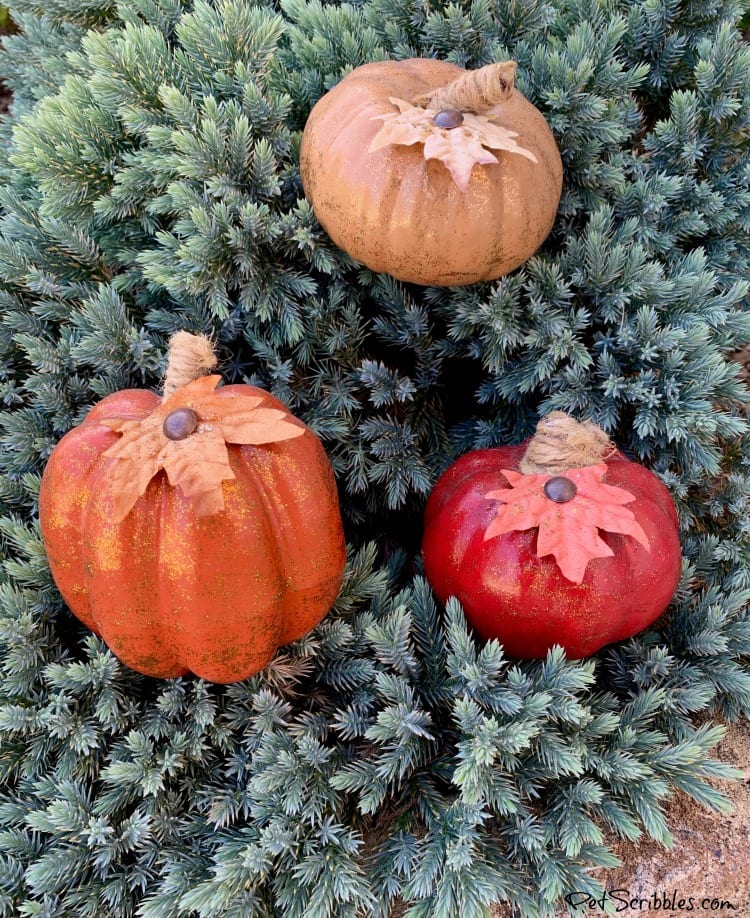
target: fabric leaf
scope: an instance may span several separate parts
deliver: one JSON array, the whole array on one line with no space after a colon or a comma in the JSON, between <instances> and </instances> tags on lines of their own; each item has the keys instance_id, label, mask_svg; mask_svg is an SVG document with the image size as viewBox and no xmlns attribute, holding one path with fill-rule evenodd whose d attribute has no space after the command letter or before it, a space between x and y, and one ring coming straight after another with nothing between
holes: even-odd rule
<instances>
[{"instance_id":1,"label":"fabric leaf","mask_svg":"<svg viewBox=\"0 0 750 918\"><path fill-rule=\"evenodd\" d=\"M287 413L277 409L259 407L248 411L239 410L235 413L223 416L220 422L221 433L225 442L246 445L259 445L299 437L305 429L289 422Z\"/></svg>"},{"instance_id":2,"label":"fabric leaf","mask_svg":"<svg viewBox=\"0 0 750 918\"><path fill-rule=\"evenodd\" d=\"M200 496L206 498L210 495L213 499L211 513L223 509L222 482L235 477L231 467L225 441L217 428L207 429L203 426L185 440L168 443L162 450L160 457L160 467L165 470L170 484L174 487L180 487L186 496L194 499Z\"/></svg>"},{"instance_id":3,"label":"fabric leaf","mask_svg":"<svg viewBox=\"0 0 750 918\"><path fill-rule=\"evenodd\" d=\"M441 128L432 122L437 110L412 105L401 99L392 96L389 100L399 111L375 116L373 120L383 120L383 125L371 142L368 151L372 152L389 145L405 145L424 144L424 159L439 159L448 168L455 183L462 191L466 190L474 164L496 164L499 160L489 151L502 150L524 156L532 161L538 162L533 153L516 143L517 133L493 122L487 116L464 113L462 125L451 129Z\"/></svg>"},{"instance_id":4,"label":"fabric leaf","mask_svg":"<svg viewBox=\"0 0 750 918\"><path fill-rule=\"evenodd\" d=\"M374 117L373 120L380 119L384 122L380 130L370 143L368 152L373 152L383 147L391 145L411 145L424 142L429 133L429 126L425 121L423 114L426 110L413 105L395 97L390 97L389 101L399 109L399 114L391 113Z\"/></svg>"},{"instance_id":5,"label":"fabric leaf","mask_svg":"<svg viewBox=\"0 0 750 918\"><path fill-rule=\"evenodd\" d=\"M193 501L193 509L199 517L219 512L224 508L222 483L235 477L231 467L227 444L262 445L298 437L304 434L305 427L282 410L262 406L263 398L236 394L217 397L215 390L221 376L205 376L179 389L143 420L137 421L118 418L105 419L100 422L122 436L103 456L117 460L109 474L114 496L113 519L118 522L125 518L156 474L163 469L171 486L180 488L186 497ZM175 408L191 408L199 418L195 432L180 440L172 440L163 433L164 420Z\"/></svg>"},{"instance_id":6,"label":"fabric leaf","mask_svg":"<svg viewBox=\"0 0 750 918\"><path fill-rule=\"evenodd\" d=\"M433 159L439 159L448 168L455 183L463 192L467 189L471 172L475 164L489 164L498 162L497 158L482 146L480 142L474 138L458 135L455 130L428 135L424 145L424 156L426 160Z\"/></svg>"},{"instance_id":7,"label":"fabric leaf","mask_svg":"<svg viewBox=\"0 0 750 918\"><path fill-rule=\"evenodd\" d=\"M599 537L599 530L627 535L635 539L646 548L650 549L649 540L632 511L625 506L636 498L629 492L601 481L608 470L605 463L568 470L565 474L577 487L576 495L565 503L555 503L544 494L544 485L553 476L541 474L524 475L514 470L501 470L511 487L488 492L486 498L502 502L484 535L484 541L509 532L538 528L537 556L552 555L565 578L575 583L582 582L588 562L594 558L613 556L612 549Z\"/></svg>"},{"instance_id":8,"label":"fabric leaf","mask_svg":"<svg viewBox=\"0 0 750 918\"><path fill-rule=\"evenodd\" d=\"M124 460L119 462L107 473L111 491L115 496L113 515L114 521L119 521L126 516L140 495L144 493L149 483L159 470L158 453L159 445L155 437L145 437L141 440L129 440L130 448L124 452L113 453L122 440L103 455ZM110 427L108 420L103 420L103 424Z\"/></svg>"}]
</instances>

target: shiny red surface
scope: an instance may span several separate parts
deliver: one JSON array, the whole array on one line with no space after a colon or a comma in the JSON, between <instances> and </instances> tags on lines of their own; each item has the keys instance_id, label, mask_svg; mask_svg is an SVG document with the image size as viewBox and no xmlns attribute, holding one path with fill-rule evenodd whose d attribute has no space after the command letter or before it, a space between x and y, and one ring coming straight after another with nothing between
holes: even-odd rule
<instances>
[{"instance_id":1,"label":"shiny red surface","mask_svg":"<svg viewBox=\"0 0 750 918\"><path fill-rule=\"evenodd\" d=\"M487 492L509 487L501 469L517 469L527 444L470 452L453 464L438 481L426 506L423 545L425 574L441 603L453 596L461 602L468 620L480 637L499 639L509 657L540 658L555 644L561 644L571 658L587 657L605 645L632 636L654 622L667 607L678 584L681 558L677 517L672 498L664 484L646 468L618 454L608 460L605 482L628 490L636 499L627 505L649 537L649 551L629 536L599 532L602 539L613 549L614 557L591 559L581 585L565 580L552 556L536 556L536 530L513 532L484 541L484 533L494 516L499 502L485 498Z\"/></svg>"}]
</instances>

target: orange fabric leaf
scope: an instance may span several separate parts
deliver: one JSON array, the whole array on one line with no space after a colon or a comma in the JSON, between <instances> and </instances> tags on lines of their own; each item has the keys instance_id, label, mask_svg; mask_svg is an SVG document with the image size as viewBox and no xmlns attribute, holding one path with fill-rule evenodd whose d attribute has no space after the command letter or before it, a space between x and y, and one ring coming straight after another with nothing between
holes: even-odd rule
<instances>
[{"instance_id":1,"label":"orange fabric leaf","mask_svg":"<svg viewBox=\"0 0 750 918\"><path fill-rule=\"evenodd\" d=\"M485 498L502 501L484 536L484 541L509 532L537 528L537 556L552 555L565 578L575 583L582 582L588 562L594 558L613 556L612 550L599 536L599 530L631 536L646 548L650 548L649 540L632 511L624 505L634 501L634 496L624 489L606 484L602 480L608 468L605 463L568 470L564 475L576 485L577 491L571 500L559 504L551 500L544 493L544 485L552 476L541 474L524 475L514 470L501 470L511 487L488 492Z\"/></svg>"},{"instance_id":2,"label":"orange fabric leaf","mask_svg":"<svg viewBox=\"0 0 750 918\"><path fill-rule=\"evenodd\" d=\"M405 145L424 144L424 159L437 159L443 162L458 187L464 192L468 186L470 174L475 164L491 164L499 162L490 150L502 150L524 156L532 161L538 162L533 153L516 143L517 133L493 122L486 116L463 112L463 122L457 127L450 129L442 128L434 124L433 119L437 112L431 109L413 105L399 98L392 97L388 100L398 108L398 112L374 116L373 120L383 120L383 126L371 142L367 152L372 152L389 145Z\"/></svg>"},{"instance_id":3,"label":"orange fabric leaf","mask_svg":"<svg viewBox=\"0 0 750 918\"><path fill-rule=\"evenodd\" d=\"M165 470L170 484L174 487L180 487L184 494L193 499L204 498L211 494L213 500L214 512L223 509L222 482L235 477L230 465L225 441L217 428L206 429L204 425L199 425L198 429L186 439L178 441L168 441L161 451L159 466Z\"/></svg>"},{"instance_id":4,"label":"orange fabric leaf","mask_svg":"<svg viewBox=\"0 0 750 918\"><path fill-rule=\"evenodd\" d=\"M124 519L157 473L163 469L171 486L179 488L192 501L197 515L208 515L224 510L222 482L234 478L226 444L263 445L304 435L305 427L280 409L262 407L262 397L236 395L217 397L214 391L221 377L214 375L199 378L175 392L143 420L105 419L100 422L123 436L103 454L118 461L108 473L114 495L113 517L116 522ZM199 419L195 431L182 440L172 440L163 433L163 422L173 410L185 407L192 409Z\"/></svg>"},{"instance_id":5,"label":"orange fabric leaf","mask_svg":"<svg viewBox=\"0 0 750 918\"><path fill-rule=\"evenodd\" d=\"M219 423L223 440L228 443L247 445L259 445L299 437L305 429L289 422L289 414L278 409L257 407L247 411L239 406L233 414L225 413ZM237 400L248 401L240 398ZM221 401L229 401L228 398Z\"/></svg>"}]
</instances>

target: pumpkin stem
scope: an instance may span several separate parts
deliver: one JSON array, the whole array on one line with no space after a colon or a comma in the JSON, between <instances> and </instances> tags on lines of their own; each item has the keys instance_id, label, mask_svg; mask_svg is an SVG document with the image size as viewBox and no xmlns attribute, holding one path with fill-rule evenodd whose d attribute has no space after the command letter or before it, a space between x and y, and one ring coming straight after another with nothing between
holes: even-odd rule
<instances>
[{"instance_id":1,"label":"pumpkin stem","mask_svg":"<svg viewBox=\"0 0 750 918\"><path fill-rule=\"evenodd\" d=\"M487 111L497 105L508 100L514 89L517 64L513 61L506 61L487 65L476 70L466 72L449 84L417 97L413 100L413 104L439 111L450 109L477 114Z\"/></svg>"},{"instance_id":2,"label":"pumpkin stem","mask_svg":"<svg viewBox=\"0 0 750 918\"><path fill-rule=\"evenodd\" d=\"M178 389L209 372L217 365L218 360L215 353L212 341L206 335L195 335L185 331L179 331L172 336L169 343L168 362L164 380L163 395L165 400Z\"/></svg>"},{"instance_id":3,"label":"pumpkin stem","mask_svg":"<svg viewBox=\"0 0 750 918\"><path fill-rule=\"evenodd\" d=\"M519 465L519 471L524 474L547 474L555 476L574 468L598 464L610 456L616 449L602 429L590 421L579 422L562 411L554 411L539 421L536 432L529 444Z\"/></svg>"}]
</instances>

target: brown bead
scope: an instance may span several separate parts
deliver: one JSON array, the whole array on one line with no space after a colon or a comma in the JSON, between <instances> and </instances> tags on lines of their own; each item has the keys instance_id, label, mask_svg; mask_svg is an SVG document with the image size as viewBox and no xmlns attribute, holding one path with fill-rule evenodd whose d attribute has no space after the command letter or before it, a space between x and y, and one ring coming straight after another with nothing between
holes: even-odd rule
<instances>
[{"instance_id":1,"label":"brown bead","mask_svg":"<svg viewBox=\"0 0 750 918\"><path fill-rule=\"evenodd\" d=\"M445 109L438 112L433 118L433 122L436 126L447 129L452 129L461 125L464 120L464 116L460 111L453 109Z\"/></svg>"},{"instance_id":2,"label":"brown bead","mask_svg":"<svg viewBox=\"0 0 750 918\"><path fill-rule=\"evenodd\" d=\"M558 476L549 479L545 484L543 489L546 496L551 500L558 503L568 502L573 499L577 492L577 488L574 482L567 478L562 476Z\"/></svg>"},{"instance_id":3,"label":"brown bead","mask_svg":"<svg viewBox=\"0 0 750 918\"><path fill-rule=\"evenodd\" d=\"M175 441L184 439L193 433L197 427L198 423L198 416L192 409L184 407L173 410L167 417L163 424L163 431L166 437Z\"/></svg>"}]
</instances>

